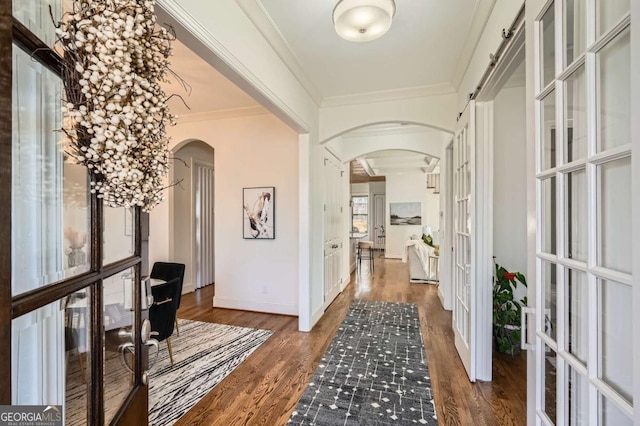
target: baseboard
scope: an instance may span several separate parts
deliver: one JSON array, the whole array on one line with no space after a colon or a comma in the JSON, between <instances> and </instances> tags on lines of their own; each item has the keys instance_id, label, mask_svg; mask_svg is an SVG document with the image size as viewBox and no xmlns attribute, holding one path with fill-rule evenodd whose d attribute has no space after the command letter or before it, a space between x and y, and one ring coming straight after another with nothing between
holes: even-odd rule
<instances>
[{"instance_id":1,"label":"baseboard","mask_svg":"<svg viewBox=\"0 0 640 426\"><path fill-rule=\"evenodd\" d=\"M182 293L183 295L189 293L194 292L195 290L195 285L192 283L183 283Z\"/></svg>"},{"instance_id":2,"label":"baseboard","mask_svg":"<svg viewBox=\"0 0 640 426\"><path fill-rule=\"evenodd\" d=\"M401 259L403 258L402 254L386 253L385 254L385 258L390 259Z\"/></svg>"},{"instance_id":3,"label":"baseboard","mask_svg":"<svg viewBox=\"0 0 640 426\"><path fill-rule=\"evenodd\" d=\"M445 302L445 298L442 292L442 286L439 286L438 289L437 294L442 306L444 310L450 311L452 310L450 306L447 306Z\"/></svg>"},{"instance_id":4,"label":"baseboard","mask_svg":"<svg viewBox=\"0 0 640 426\"><path fill-rule=\"evenodd\" d=\"M262 312L285 315L298 316L298 306L281 304L270 302L257 301L242 299L223 298L214 295L213 306L217 308L221 308L243 310L249 311Z\"/></svg>"},{"instance_id":5,"label":"baseboard","mask_svg":"<svg viewBox=\"0 0 640 426\"><path fill-rule=\"evenodd\" d=\"M311 318L311 329L313 329L313 328L317 322L321 319L324 313L324 308L322 305L319 309L314 312Z\"/></svg>"}]
</instances>

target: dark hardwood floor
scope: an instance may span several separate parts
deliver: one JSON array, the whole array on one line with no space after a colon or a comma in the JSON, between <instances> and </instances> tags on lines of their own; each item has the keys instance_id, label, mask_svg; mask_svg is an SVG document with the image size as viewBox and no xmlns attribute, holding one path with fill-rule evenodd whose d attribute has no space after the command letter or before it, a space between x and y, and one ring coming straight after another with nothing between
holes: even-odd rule
<instances>
[{"instance_id":1,"label":"dark hardwood floor","mask_svg":"<svg viewBox=\"0 0 640 426\"><path fill-rule=\"evenodd\" d=\"M356 299L414 303L419 306L421 323L440 425L526 425L526 356L494 356L494 381L485 383L470 383L454 347L451 325L451 313L443 310L437 296L435 285L409 283L407 265L397 260L376 259L375 274L371 277L365 269L361 277L352 276L352 281L330 306L321 320L309 334L297 331L297 317L292 317L212 308L213 286L185 295L182 299L179 318L274 330L274 334L244 362L217 386L179 421L177 425L284 425L287 421L352 301Z\"/></svg>"}]
</instances>

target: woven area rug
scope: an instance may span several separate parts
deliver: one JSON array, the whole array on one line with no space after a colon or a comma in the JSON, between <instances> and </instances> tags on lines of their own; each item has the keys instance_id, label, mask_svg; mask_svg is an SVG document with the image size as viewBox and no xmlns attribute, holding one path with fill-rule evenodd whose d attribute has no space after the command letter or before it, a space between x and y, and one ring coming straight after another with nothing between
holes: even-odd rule
<instances>
[{"instance_id":1,"label":"woven area rug","mask_svg":"<svg viewBox=\"0 0 640 426\"><path fill-rule=\"evenodd\" d=\"M272 331L185 320L179 319L180 337L172 337L174 365L170 366L169 356L166 344L162 341L157 362L150 368L149 387L149 424L161 426L172 425L239 365L271 335Z\"/></svg>"},{"instance_id":2,"label":"woven area rug","mask_svg":"<svg viewBox=\"0 0 640 426\"><path fill-rule=\"evenodd\" d=\"M438 425L420 326L417 305L358 300L353 303L290 418L288 424L301 425L411 425L415 424Z\"/></svg>"}]
</instances>

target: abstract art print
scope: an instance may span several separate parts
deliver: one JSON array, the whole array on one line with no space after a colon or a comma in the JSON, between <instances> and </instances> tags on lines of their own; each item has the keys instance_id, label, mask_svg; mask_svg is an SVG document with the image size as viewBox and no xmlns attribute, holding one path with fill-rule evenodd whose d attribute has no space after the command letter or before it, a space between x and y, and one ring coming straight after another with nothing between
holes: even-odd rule
<instances>
[{"instance_id":1,"label":"abstract art print","mask_svg":"<svg viewBox=\"0 0 640 426\"><path fill-rule=\"evenodd\" d=\"M390 203L390 225L421 225L421 202L402 202L400 203Z\"/></svg>"},{"instance_id":2,"label":"abstract art print","mask_svg":"<svg viewBox=\"0 0 640 426\"><path fill-rule=\"evenodd\" d=\"M275 239L275 219L274 215L275 207L275 187L252 187L243 189L243 239Z\"/></svg>"}]
</instances>

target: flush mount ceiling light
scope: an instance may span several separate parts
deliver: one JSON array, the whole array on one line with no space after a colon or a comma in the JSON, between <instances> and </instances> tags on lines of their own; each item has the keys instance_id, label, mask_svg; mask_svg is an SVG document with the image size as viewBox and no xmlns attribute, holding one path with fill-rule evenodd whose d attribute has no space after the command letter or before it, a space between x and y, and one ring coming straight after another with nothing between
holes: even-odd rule
<instances>
[{"instance_id":1,"label":"flush mount ceiling light","mask_svg":"<svg viewBox=\"0 0 640 426\"><path fill-rule=\"evenodd\" d=\"M349 41L360 42L370 41L378 38L385 34L390 28L395 11L395 4L394 0L340 0L336 5L333 11L333 20L336 32L341 37Z\"/></svg>"}]
</instances>

